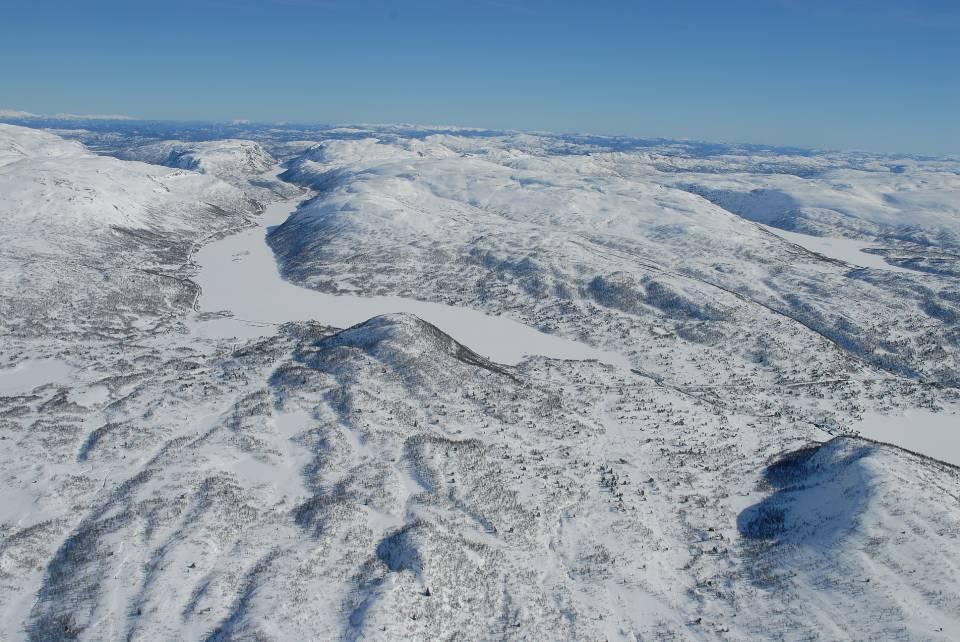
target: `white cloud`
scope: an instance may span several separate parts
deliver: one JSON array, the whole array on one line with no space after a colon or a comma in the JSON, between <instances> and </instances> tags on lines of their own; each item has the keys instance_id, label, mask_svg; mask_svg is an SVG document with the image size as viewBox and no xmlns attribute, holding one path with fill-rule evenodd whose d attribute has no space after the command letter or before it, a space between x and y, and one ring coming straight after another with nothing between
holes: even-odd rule
<instances>
[{"instance_id":1,"label":"white cloud","mask_svg":"<svg viewBox=\"0 0 960 642\"><path fill-rule=\"evenodd\" d=\"M126 115L114 114L83 114L57 113L51 118L67 120L135 120L135 118Z\"/></svg>"},{"instance_id":2,"label":"white cloud","mask_svg":"<svg viewBox=\"0 0 960 642\"><path fill-rule=\"evenodd\" d=\"M30 112L20 110L6 109L0 109L0 118L35 118L38 116Z\"/></svg>"}]
</instances>

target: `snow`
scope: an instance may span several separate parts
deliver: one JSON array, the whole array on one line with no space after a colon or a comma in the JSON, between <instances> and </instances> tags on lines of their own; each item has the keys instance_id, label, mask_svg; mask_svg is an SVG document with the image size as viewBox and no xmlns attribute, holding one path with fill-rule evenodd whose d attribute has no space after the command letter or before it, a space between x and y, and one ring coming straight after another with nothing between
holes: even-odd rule
<instances>
[{"instance_id":1,"label":"snow","mask_svg":"<svg viewBox=\"0 0 960 642\"><path fill-rule=\"evenodd\" d=\"M879 414L893 408L943 408L890 417L889 442L950 461L957 409L956 278L950 272L890 275L880 270L857 271L804 250L677 185L690 182L794 183L791 194L843 191L821 180L835 165L877 165L876 174L850 174L849 210L877 203L893 219L906 213L884 202L945 213L953 180L928 163L906 163L905 175L889 176L882 159L705 152L677 143L619 153L598 149L605 142L520 134L471 138L462 132L330 131L362 141L303 142L318 132L248 129L212 145L166 141L147 147L152 129L108 139L112 150L166 164L192 157L178 170L102 157L46 134L0 127L2 250L20 248L5 264L2 339L11 397L0 392L0 639L666 639L956 639L960 633L960 472L950 466L848 433L881 438ZM300 189L261 171L273 157L286 160L290 179L315 188L310 202L282 201L261 212L241 196L271 201ZM45 244L63 251L45 257L33 285L63 285L25 306L36 291L20 281ZM38 331L37 320L60 299L74 305ZM795 203L759 194L752 215ZM102 259L84 272L70 272L77 255ZM836 218L822 217L826 237L844 237ZM770 176L770 169L817 172L814 178ZM105 239L111 239L111 270L103 271ZM203 132L179 131L169 135L202 140ZM925 191L922 174L933 172L935 190Z\"/></svg>"},{"instance_id":2,"label":"snow","mask_svg":"<svg viewBox=\"0 0 960 642\"><path fill-rule=\"evenodd\" d=\"M864 249L870 248L873 244L852 239L837 237L821 237L784 230L767 225L759 224L766 230L790 242L801 246L813 252L856 266L902 273L917 274L916 271L890 264L884 260L882 256L865 252Z\"/></svg>"},{"instance_id":3,"label":"snow","mask_svg":"<svg viewBox=\"0 0 960 642\"><path fill-rule=\"evenodd\" d=\"M592 154L590 148L554 151L557 142L531 136L478 138L430 135L425 138L371 137L321 142L288 162L284 178L320 192L269 237L285 277L296 284L334 294L394 295L478 309L491 316L503 316L629 357L635 367L665 381L722 385L736 369L744 380L779 379L783 370L772 362L793 353L810 355L790 377L797 381L823 378L817 373L861 363L893 374L918 373L926 379L957 375L960 361L953 347L943 360L937 346L954 345L948 320L960 313L949 280L932 274L951 271L956 260L949 241L960 231L951 208L960 180L949 163L923 164L905 174L864 170L844 176L851 186L796 175L763 173L765 158L716 159L714 173L685 172L673 156L640 153ZM886 269L852 270L850 265L810 251L758 227L752 219L775 220L799 206L796 194L821 207L835 196L846 210L815 218L824 237L847 237L848 229L900 220L887 245L930 271L904 271L858 250L856 260ZM910 192L931 206L918 212L891 204L904 202ZM921 240L935 233L938 245L904 245L915 236ZM852 162L817 157L809 163L826 166ZM785 337L779 327L784 322L798 330ZM760 183L770 188L743 192L736 191ZM782 183L791 186L790 194L772 188ZM778 159L786 173L794 159ZM702 358L694 368L683 354Z\"/></svg>"},{"instance_id":4,"label":"snow","mask_svg":"<svg viewBox=\"0 0 960 642\"><path fill-rule=\"evenodd\" d=\"M183 305L194 289L186 277L184 264L197 243L210 235L232 229L260 208L241 190L213 176L99 156L78 143L35 129L0 124L0 283L4 283L4 296L0 298L0 323L6 329L43 335L83 325L96 332L124 332L127 326L141 328L157 323L157 315ZM110 302L109 293L127 292L121 306ZM18 296L7 296L8 289Z\"/></svg>"},{"instance_id":5,"label":"snow","mask_svg":"<svg viewBox=\"0 0 960 642\"><path fill-rule=\"evenodd\" d=\"M786 168L782 172L745 173L723 170L712 174L682 173L672 181L747 219L793 230L800 226L818 229L818 236L872 236L900 238L919 232L932 241L957 240L960 229L960 177L951 161L928 161L881 159L869 164L856 163L848 158L840 158L832 169L829 164L808 176L804 168ZM823 233L844 230L849 234Z\"/></svg>"},{"instance_id":6,"label":"snow","mask_svg":"<svg viewBox=\"0 0 960 642\"><path fill-rule=\"evenodd\" d=\"M22 394L27 393L40 385L63 383L71 383L75 374L75 369L62 360L54 358L30 359L23 361L12 367L0 368L0 396Z\"/></svg>"},{"instance_id":7,"label":"snow","mask_svg":"<svg viewBox=\"0 0 960 642\"><path fill-rule=\"evenodd\" d=\"M490 316L468 308L425 302L394 296L370 297L328 294L294 285L280 276L273 253L264 240L271 226L280 225L297 208L298 201L282 201L268 205L258 226L207 245L197 253L195 260L201 268L196 278L202 289L199 305L203 312L229 311L236 318L201 322L194 327L200 336L232 336L248 338L273 334L276 325L292 321L311 320L334 327L347 328L379 315L401 312L413 314L431 323L487 358L500 363L515 364L530 355L540 355L558 359L593 359L623 368L630 368L629 361L620 354L596 349L585 344L546 334L507 318Z\"/></svg>"},{"instance_id":8,"label":"snow","mask_svg":"<svg viewBox=\"0 0 960 642\"><path fill-rule=\"evenodd\" d=\"M922 409L910 409L900 414L884 414L877 412L865 413L862 419L851 427L867 438L892 444L960 467L960 415L938 412Z\"/></svg>"},{"instance_id":9,"label":"snow","mask_svg":"<svg viewBox=\"0 0 960 642\"><path fill-rule=\"evenodd\" d=\"M223 199L223 204L237 207L242 199L240 191L212 177L140 163L123 162L91 153L79 143L67 141L57 136L31 129L0 124L0 210L5 214L4 223L11 242L23 243L35 238L48 238L59 232L72 234L74 242L95 240L111 227L149 229L153 226L187 228L191 222L178 220L168 210L183 208L184 199Z\"/></svg>"},{"instance_id":10,"label":"snow","mask_svg":"<svg viewBox=\"0 0 960 642\"><path fill-rule=\"evenodd\" d=\"M71 400L80 405L87 407L106 402L110 397L109 389L105 386L101 385L93 385L86 388L81 388L71 395Z\"/></svg>"}]
</instances>

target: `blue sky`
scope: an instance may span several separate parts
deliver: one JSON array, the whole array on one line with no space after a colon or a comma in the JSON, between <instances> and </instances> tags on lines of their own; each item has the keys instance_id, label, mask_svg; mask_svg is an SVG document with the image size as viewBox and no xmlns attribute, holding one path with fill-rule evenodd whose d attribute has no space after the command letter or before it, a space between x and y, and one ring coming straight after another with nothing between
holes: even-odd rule
<instances>
[{"instance_id":1,"label":"blue sky","mask_svg":"<svg viewBox=\"0 0 960 642\"><path fill-rule=\"evenodd\" d=\"M953 0L672 0L648 1L446 0L0 0L0 107L38 112L123 113L144 118L323 122L403 122L683 138L933 154L960 154L960 3Z\"/></svg>"}]
</instances>

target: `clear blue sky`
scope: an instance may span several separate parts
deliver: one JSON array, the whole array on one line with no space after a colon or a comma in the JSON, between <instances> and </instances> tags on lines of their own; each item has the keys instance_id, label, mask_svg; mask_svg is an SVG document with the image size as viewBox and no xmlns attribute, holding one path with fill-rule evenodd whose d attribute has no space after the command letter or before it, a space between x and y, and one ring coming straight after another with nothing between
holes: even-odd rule
<instances>
[{"instance_id":1,"label":"clear blue sky","mask_svg":"<svg viewBox=\"0 0 960 642\"><path fill-rule=\"evenodd\" d=\"M402 122L649 136L939 154L960 154L960 2L956 0L669 0L649 1L479 0L0 0L0 107L40 112L123 113L144 118L323 122Z\"/></svg>"}]
</instances>

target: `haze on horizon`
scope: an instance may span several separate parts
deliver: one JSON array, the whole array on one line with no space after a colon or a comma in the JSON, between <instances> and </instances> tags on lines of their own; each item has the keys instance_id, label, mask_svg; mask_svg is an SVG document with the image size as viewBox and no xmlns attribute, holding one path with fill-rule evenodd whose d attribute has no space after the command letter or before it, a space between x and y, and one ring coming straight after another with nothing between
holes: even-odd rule
<instances>
[{"instance_id":1,"label":"haze on horizon","mask_svg":"<svg viewBox=\"0 0 960 642\"><path fill-rule=\"evenodd\" d=\"M41 3L7 2L0 30L0 108L46 113L110 113L151 119L334 123L403 122L489 128L608 134L943 155L960 154L960 45L954 35L960 23L960 5L940 0L913 2L846 0L743 0L720 4L694 0L671 3L490 0L467 2L365 0L347 3L334 0L169 0L161 5L113 0L53 1Z\"/></svg>"}]
</instances>

